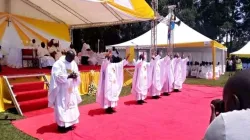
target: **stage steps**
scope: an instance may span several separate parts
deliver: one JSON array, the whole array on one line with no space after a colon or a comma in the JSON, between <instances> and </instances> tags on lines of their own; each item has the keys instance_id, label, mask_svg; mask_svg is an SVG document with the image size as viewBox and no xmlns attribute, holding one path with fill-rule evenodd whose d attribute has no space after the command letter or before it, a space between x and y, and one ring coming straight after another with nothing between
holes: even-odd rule
<instances>
[{"instance_id":1,"label":"stage steps","mask_svg":"<svg viewBox=\"0 0 250 140\"><path fill-rule=\"evenodd\" d=\"M32 75L23 75L7 76L3 76L9 91L13 104L14 104L17 111L21 116L27 116L24 114L35 114L35 112L43 112L40 110L47 110L48 108L48 91L49 83L47 79L45 74L34 74Z\"/></svg>"}]
</instances>

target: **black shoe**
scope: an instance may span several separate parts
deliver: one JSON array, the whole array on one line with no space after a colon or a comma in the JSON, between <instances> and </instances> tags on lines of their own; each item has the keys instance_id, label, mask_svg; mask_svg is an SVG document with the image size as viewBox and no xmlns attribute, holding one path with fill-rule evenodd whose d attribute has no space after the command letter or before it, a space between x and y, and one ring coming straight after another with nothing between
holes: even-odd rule
<instances>
[{"instance_id":1,"label":"black shoe","mask_svg":"<svg viewBox=\"0 0 250 140\"><path fill-rule=\"evenodd\" d=\"M158 95L155 97L158 99L162 98Z\"/></svg>"},{"instance_id":2,"label":"black shoe","mask_svg":"<svg viewBox=\"0 0 250 140\"><path fill-rule=\"evenodd\" d=\"M178 89L174 89L174 92L180 92L180 90Z\"/></svg>"},{"instance_id":3,"label":"black shoe","mask_svg":"<svg viewBox=\"0 0 250 140\"><path fill-rule=\"evenodd\" d=\"M138 100L137 103L138 105L142 105L143 104L142 100Z\"/></svg>"},{"instance_id":4,"label":"black shoe","mask_svg":"<svg viewBox=\"0 0 250 140\"><path fill-rule=\"evenodd\" d=\"M152 96L152 99L160 99L156 96Z\"/></svg>"},{"instance_id":5,"label":"black shoe","mask_svg":"<svg viewBox=\"0 0 250 140\"><path fill-rule=\"evenodd\" d=\"M72 126L65 128L69 131L71 131L75 129L75 126Z\"/></svg>"},{"instance_id":6,"label":"black shoe","mask_svg":"<svg viewBox=\"0 0 250 140\"><path fill-rule=\"evenodd\" d=\"M61 133L67 133L69 131L64 127L58 126L58 131Z\"/></svg>"},{"instance_id":7,"label":"black shoe","mask_svg":"<svg viewBox=\"0 0 250 140\"><path fill-rule=\"evenodd\" d=\"M104 111L108 114L112 114L113 113L113 109L110 107L108 108Z\"/></svg>"},{"instance_id":8,"label":"black shoe","mask_svg":"<svg viewBox=\"0 0 250 140\"><path fill-rule=\"evenodd\" d=\"M164 91L163 96L169 96L170 94L166 92L165 93Z\"/></svg>"},{"instance_id":9,"label":"black shoe","mask_svg":"<svg viewBox=\"0 0 250 140\"><path fill-rule=\"evenodd\" d=\"M142 100L141 99L142 103L148 103L146 101Z\"/></svg>"},{"instance_id":10,"label":"black shoe","mask_svg":"<svg viewBox=\"0 0 250 140\"><path fill-rule=\"evenodd\" d=\"M111 112L114 113L117 111L113 109L115 108L111 108Z\"/></svg>"}]
</instances>

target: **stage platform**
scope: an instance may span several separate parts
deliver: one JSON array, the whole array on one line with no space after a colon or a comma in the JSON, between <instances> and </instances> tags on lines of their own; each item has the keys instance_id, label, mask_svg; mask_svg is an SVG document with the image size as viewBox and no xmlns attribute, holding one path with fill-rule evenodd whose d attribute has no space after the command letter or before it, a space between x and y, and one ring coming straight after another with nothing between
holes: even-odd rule
<instances>
[{"instance_id":1,"label":"stage platform","mask_svg":"<svg viewBox=\"0 0 250 140\"><path fill-rule=\"evenodd\" d=\"M43 69L37 68L12 68L5 66L2 67L2 72L0 74L1 76L5 75L7 76L11 75L15 75L32 74L39 74L43 73L46 74L50 74L51 70L48 68L41 68ZM91 70L99 71L101 67L102 66L91 66L79 65L79 71L83 72L87 72Z\"/></svg>"},{"instance_id":2,"label":"stage platform","mask_svg":"<svg viewBox=\"0 0 250 140\"><path fill-rule=\"evenodd\" d=\"M25 75L41 74L45 74L48 80L50 80L50 77L51 69L47 68L39 69L41 68L19 68L21 69L12 68L5 66L2 67L2 71L0 74L0 112L4 111L8 108L13 107L13 103L12 103L9 91L5 82L3 76ZM80 75L82 82L79 87L79 92L83 95L88 93L88 89L90 84L93 83L98 86L99 74L99 73L101 66L93 66L79 65L79 66ZM127 70L133 70L134 66L125 66L124 71L124 86L128 85L132 83L132 76L130 72ZM14 79L10 82L14 83L18 83L23 82L23 83L28 82L34 82L41 81L41 79L33 78L20 78L18 79Z\"/></svg>"}]
</instances>

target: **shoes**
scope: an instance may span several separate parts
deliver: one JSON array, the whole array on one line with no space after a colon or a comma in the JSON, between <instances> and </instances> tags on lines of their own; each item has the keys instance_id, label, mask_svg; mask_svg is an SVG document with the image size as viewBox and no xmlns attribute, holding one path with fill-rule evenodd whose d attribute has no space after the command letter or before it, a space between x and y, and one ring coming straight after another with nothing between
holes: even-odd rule
<instances>
[{"instance_id":1,"label":"shoes","mask_svg":"<svg viewBox=\"0 0 250 140\"><path fill-rule=\"evenodd\" d=\"M68 133L66 132L71 131L75 129L75 126L71 126L66 128L64 127L58 126L58 131L61 133Z\"/></svg>"},{"instance_id":2,"label":"shoes","mask_svg":"<svg viewBox=\"0 0 250 140\"><path fill-rule=\"evenodd\" d=\"M111 114L116 112L112 107L108 107L105 111L107 114Z\"/></svg>"},{"instance_id":3,"label":"shoes","mask_svg":"<svg viewBox=\"0 0 250 140\"><path fill-rule=\"evenodd\" d=\"M163 96L169 96L170 94L166 92L165 93L164 91Z\"/></svg>"}]
</instances>

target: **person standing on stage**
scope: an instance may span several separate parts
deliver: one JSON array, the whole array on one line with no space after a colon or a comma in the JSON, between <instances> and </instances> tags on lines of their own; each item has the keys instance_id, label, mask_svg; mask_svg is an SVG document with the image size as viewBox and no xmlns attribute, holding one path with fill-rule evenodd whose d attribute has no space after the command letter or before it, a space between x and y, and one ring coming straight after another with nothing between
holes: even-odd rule
<instances>
[{"instance_id":1,"label":"person standing on stage","mask_svg":"<svg viewBox=\"0 0 250 140\"><path fill-rule=\"evenodd\" d=\"M59 132L65 133L66 132L74 129L74 125L80 122L79 121L78 119L80 115L78 108L78 105L82 100L78 90L78 85L81 83L79 75L78 67L75 61L74 60L75 56L74 52L70 50L71 51L67 51L66 56L62 56L58 61L56 61L52 68L50 85L48 99L49 105L47 106L54 108L56 123L57 123Z\"/></svg>"},{"instance_id":2,"label":"person standing on stage","mask_svg":"<svg viewBox=\"0 0 250 140\"><path fill-rule=\"evenodd\" d=\"M173 87L175 92L179 92L182 88L182 84L183 84L186 78L186 66L183 65L187 65L188 60L189 62L188 56L187 58L183 58L183 59L180 57L178 53L174 56L173 62L174 78L174 82Z\"/></svg>"},{"instance_id":3,"label":"person standing on stage","mask_svg":"<svg viewBox=\"0 0 250 140\"><path fill-rule=\"evenodd\" d=\"M135 67L134 76L133 74L132 91L131 89L132 94L134 94L136 98L138 104L142 104L147 102L143 101L146 99L148 90L151 85L152 77L152 65L151 65L145 61L144 53L139 56L139 60L136 62Z\"/></svg>"},{"instance_id":4,"label":"person standing on stage","mask_svg":"<svg viewBox=\"0 0 250 140\"><path fill-rule=\"evenodd\" d=\"M151 61L153 62L151 62L153 66L152 71L152 84L150 88L149 87L149 92L151 95L153 99L159 99L162 91L163 84L164 84L166 79L164 78L165 76L164 77L165 71L164 72L165 67L164 69L164 64L166 61L167 60L166 57L162 59L161 60L162 51L161 53L158 49L157 52L157 54L154 58L154 55Z\"/></svg>"},{"instance_id":5,"label":"person standing on stage","mask_svg":"<svg viewBox=\"0 0 250 140\"><path fill-rule=\"evenodd\" d=\"M172 60L174 59L170 58L173 56L168 57L170 56L166 56L166 61L164 65L165 77L164 75L165 79L166 79L164 84L162 90L164 96L168 96L170 92L174 91L173 90L174 77L173 70Z\"/></svg>"},{"instance_id":6,"label":"person standing on stage","mask_svg":"<svg viewBox=\"0 0 250 140\"><path fill-rule=\"evenodd\" d=\"M110 52L106 57L101 66L99 82L97 92L96 98L96 102L98 103L105 109L106 113L111 114L115 112L114 107L116 107L118 102L120 93L122 89L124 76L123 75L124 71L123 70L124 66L127 65L128 61L127 62L128 57L124 60L118 63L112 63L110 62L111 56Z\"/></svg>"}]
</instances>

